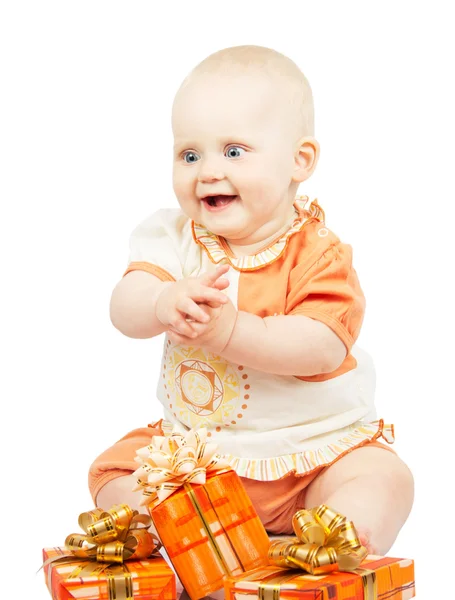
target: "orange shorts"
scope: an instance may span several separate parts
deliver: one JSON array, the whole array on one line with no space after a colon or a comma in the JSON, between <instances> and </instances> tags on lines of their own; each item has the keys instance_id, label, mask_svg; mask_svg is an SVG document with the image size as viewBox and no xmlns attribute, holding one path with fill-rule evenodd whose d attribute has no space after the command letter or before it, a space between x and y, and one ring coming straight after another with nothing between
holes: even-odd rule
<instances>
[{"instance_id":1,"label":"orange shorts","mask_svg":"<svg viewBox=\"0 0 455 600\"><path fill-rule=\"evenodd\" d=\"M244 486L265 528L272 534L292 534L292 517L298 509L305 508L306 487L328 466L323 466L306 475L300 477L293 474L279 480L266 482L242 478ZM153 435L163 435L159 422L144 428L133 430L100 455L91 465L89 473L89 489L95 504L97 496L101 488L109 481L122 476L130 475L138 466L134 459L137 449L149 444ZM394 452L391 448L377 441L371 441L368 445L382 448Z\"/></svg>"}]
</instances>

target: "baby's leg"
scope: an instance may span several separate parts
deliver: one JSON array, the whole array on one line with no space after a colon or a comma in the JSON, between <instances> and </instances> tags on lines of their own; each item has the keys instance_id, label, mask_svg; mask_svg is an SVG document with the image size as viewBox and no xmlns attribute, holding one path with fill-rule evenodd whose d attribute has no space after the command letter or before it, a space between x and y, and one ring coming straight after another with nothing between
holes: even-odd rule
<instances>
[{"instance_id":1,"label":"baby's leg","mask_svg":"<svg viewBox=\"0 0 455 600\"><path fill-rule=\"evenodd\" d=\"M319 474L306 490L305 507L310 508L325 504L342 514L354 523L363 544L371 554L385 555L392 546L412 507L414 489L412 473L396 454L381 448L367 446L351 451Z\"/></svg>"},{"instance_id":2,"label":"baby's leg","mask_svg":"<svg viewBox=\"0 0 455 600\"><path fill-rule=\"evenodd\" d=\"M141 491L132 492L135 482L131 474L139 465L134 460L136 450L149 444L154 435L163 435L158 422L155 426L137 429L129 433L100 455L91 465L89 473L89 488L95 505L107 510L114 504L127 503L134 509L146 512L144 507L138 507L141 499Z\"/></svg>"},{"instance_id":3,"label":"baby's leg","mask_svg":"<svg viewBox=\"0 0 455 600\"><path fill-rule=\"evenodd\" d=\"M147 513L145 507L139 505L141 498L141 492L137 491L132 491L134 484L134 480L129 473L129 475L120 476L107 482L100 490L97 496L96 505L107 510L115 504L128 504L133 510L137 510L141 513Z\"/></svg>"}]
</instances>

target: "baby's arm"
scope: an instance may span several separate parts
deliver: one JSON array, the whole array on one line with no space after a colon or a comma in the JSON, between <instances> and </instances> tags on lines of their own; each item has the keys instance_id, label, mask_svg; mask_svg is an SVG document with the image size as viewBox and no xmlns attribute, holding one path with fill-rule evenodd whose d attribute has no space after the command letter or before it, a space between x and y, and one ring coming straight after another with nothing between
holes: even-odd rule
<instances>
[{"instance_id":1,"label":"baby's arm","mask_svg":"<svg viewBox=\"0 0 455 600\"><path fill-rule=\"evenodd\" d=\"M209 328L206 324L194 323L194 329L198 337L198 344L219 354L228 360L260 371L282 375L293 375L308 376L332 372L341 365L346 356L346 346L341 340L328 326L321 322L302 315L273 316L264 318L242 311L237 312L230 301L222 307L218 317L211 320ZM175 343L191 345L190 338L170 332L170 337ZM205 307L207 313L215 312Z\"/></svg>"},{"instance_id":2,"label":"baby's arm","mask_svg":"<svg viewBox=\"0 0 455 600\"><path fill-rule=\"evenodd\" d=\"M165 331L166 327L157 319L155 312L156 297L169 283L163 282L156 277L144 271L132 271L119 281L113 291L110 304L110 315L113 325L126 336L134 338L151 338Z\"/></svg>"},{"instance_id":3,"label":"baby's arm","mask_svg":"<svg viewBox=\"0 0 455 600\"><path fill-rule=\"evenodd\" d=\"M238 315L230 340L222 353L223 357L237 364L241 364L263 372L273 373L279 375L293 375L310 376L323 373L330 373L340 366L346 356L346 347L340 339L328 326L321 322L302 315L275 316L263 318L241 311Z\"/></svg>"},{"instance_id":4,"label":"baby's arm","mask_svg":"<svg viewBox=\"0 0 455 600\"><path fill-rule=\"evenodd\" d=\"M188 317L196 322L205 323L210 320L208 316L199 306L200 302L216 308L227 302L227 296L221 292L229 285L228 280L221 278L228 270L228 266L220 266L212 273L208 273L196 278L186 278L173 282L164 282L148 272L142 271L133 271L129 273L118 283L113 292L111 300L110 311L112 322L117 329L129 337L142 339L154 337L170 329L192 338L194 333L191 323L187 321Z\"/></svg>"}]
</instances>

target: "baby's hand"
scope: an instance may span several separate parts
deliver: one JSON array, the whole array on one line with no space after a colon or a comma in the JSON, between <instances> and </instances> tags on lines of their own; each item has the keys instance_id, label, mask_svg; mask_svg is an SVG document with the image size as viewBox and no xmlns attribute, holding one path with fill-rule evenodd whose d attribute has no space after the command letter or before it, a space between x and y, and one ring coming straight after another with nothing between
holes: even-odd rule
<instances>
[{"instance_id":1,"label":"baby's hand","mask_svg":"<svg viewBox=\"0 0 455 600\"><path fill-rule=\"evenodd\" d=\"M194 344L194 338L197 337L197 345L205 348L215 353L221 353L226 347L230 339L235 326L238 313L232 302L228 299L228 301L218 308L213 308L203 304L200 308L208 315L209 320L205 322L192 323L192 327L195 335L190 337L169 330L168 335L173 342L180 345L190 345Z\"/></svg>"},{"instance_id":2,"label":"baby's hand","mask_svg":"<svg viewBox=\"0 0 455 600\"><path fill-rule=\"evenodd\" d=\"M179 334L192 339L198 335L194 328L198 324L204 324L209 323L211 316L207 310L216 310L228 302L227 296L221 291L229 287L229 280L221 278L229 269L229 265L221 265L212 273L207 273L197 278L187 278L168 284L160 293L156 301L155 309L158 320L164 325L169 327L169 333ZM205 311L199 304L206 305Z\"/></svg>"}]
</instances>

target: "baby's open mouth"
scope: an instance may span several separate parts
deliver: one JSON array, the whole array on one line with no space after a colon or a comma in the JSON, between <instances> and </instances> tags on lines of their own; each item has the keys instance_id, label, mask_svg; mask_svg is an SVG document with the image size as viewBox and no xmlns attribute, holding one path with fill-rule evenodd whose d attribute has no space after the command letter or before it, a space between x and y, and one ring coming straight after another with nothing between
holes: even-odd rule
<instances>
[{"instance_id":1,"label":"baby's open mouth","mask_svg":"<svg viewBox=\"0 0 455 600\"><path fill-rule=\"evenodd\" d=\"M226 206L238 197L235 195L213 195L211 196L202 197L202 201L206 204L211 208L221 208Z\"/></svg>"}]
</instances>

